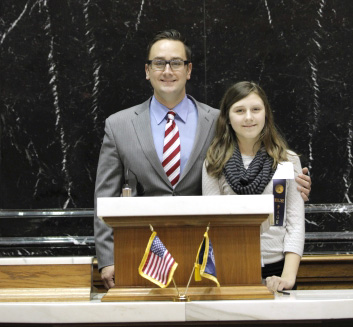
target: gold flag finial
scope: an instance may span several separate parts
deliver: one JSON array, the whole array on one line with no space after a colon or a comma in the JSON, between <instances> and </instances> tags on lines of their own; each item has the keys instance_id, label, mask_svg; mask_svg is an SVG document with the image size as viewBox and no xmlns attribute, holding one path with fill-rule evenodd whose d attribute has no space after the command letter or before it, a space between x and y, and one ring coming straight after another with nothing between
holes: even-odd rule
<instances>
[{"instance_id":1,"label":"gold flag finial","mask_svg":"<svg viewBox=\"0 0 353 327\"><path fill-rule=\"evenodd\" d=\"M150 224L149 224L151 232L154 232L153 226Z\"/></svg>"}]
</instances>

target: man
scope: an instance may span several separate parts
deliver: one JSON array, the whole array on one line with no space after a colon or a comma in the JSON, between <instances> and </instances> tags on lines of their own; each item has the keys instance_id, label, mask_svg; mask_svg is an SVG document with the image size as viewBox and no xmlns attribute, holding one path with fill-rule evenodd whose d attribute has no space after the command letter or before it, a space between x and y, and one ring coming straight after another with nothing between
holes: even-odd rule
<instances>
[{"instance_id":1,"label":"man","mask_svg":"<svg viewBox=\"0 0 353 327\"><path fill-rule=\"evenodd\" d=\"M191 51L183 37L176 30L168 30L157 34L150 43L147 49L147 59L145 67L146 79L150 81L154 91L153 97L141 104L114 114L106 120L105 134L100 154L96 179L95 200L99 197L118 197L127 178L132 189L132 196L142 195L151 196L201 195L201 178L202 166L206 153L214 134L215 123L218 117L219 111L197 101L186 93L185 88L186 82L190 79L192 70ZM95 235L98 264L104 285L108 289L114 286L114 271L113 236L112 229L99 219L95 213ZM303 199L306 200L310 192L311 177L303 175L298 180ZM170 132L173 137L170 154L167 148L169 143L165 142L165 137Z\"/></svg>"}]
</instances>

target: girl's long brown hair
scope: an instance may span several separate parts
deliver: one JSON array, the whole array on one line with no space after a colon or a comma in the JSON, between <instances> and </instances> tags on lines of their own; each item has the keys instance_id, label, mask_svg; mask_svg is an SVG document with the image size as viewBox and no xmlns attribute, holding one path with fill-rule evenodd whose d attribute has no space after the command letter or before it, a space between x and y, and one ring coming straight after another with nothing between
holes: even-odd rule
<instances>
[{"instance_id":1,"label":"girl's long brown hair","mask_svg":"<svg viewBox=\"0 0 353 327\"><path fill-rule=\"evenodd\" d=\"M233 104L248 96L251 92L257 94L263 101L265 108L265 124L257 143L264 147L267 153L274 159L273 168L277 168L277 163L288 160L287 154L288 146L285 140L276 129L272 112L266 94L260 86L252 82L244 81L235 84L228 88L221 101L220 110L220 114L216 126L215 136L208 150L206 158L207 160L207 171L209 175L216 177L220 177L226 163L232 155L235 147L238 145L236 134L230 124L229 115L229 111Z\"/></svg>"}]
</instances>

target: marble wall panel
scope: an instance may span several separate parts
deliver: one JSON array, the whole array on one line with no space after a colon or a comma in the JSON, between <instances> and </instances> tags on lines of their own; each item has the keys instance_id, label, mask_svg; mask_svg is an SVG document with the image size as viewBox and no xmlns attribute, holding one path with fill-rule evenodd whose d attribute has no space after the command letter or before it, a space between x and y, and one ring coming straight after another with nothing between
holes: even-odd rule
<instances>
[{"instance_id":1,"label":"marble wall panel","mask_svg":"<svg viewBox=\"0 0 353 327\"><path fill-rule=\"evenodd\" d=\"M186 90L201 102L217 107L226 88L238 80L250 80L260 83L267 93L277 122L292 148L302 155L302 163L310 168L313 184L310 203L344 205L352 202L352 157L353 117L351 108L353 23L353 2L349 0L315 0L299 1L255 0L205 0L201 1L169 0L100 1L96 0L2 0L0 6L0 209L92 208L95 174L103 133L104 119L113 113L144 101L151 95L151 87L145 79L144 68L145 50L149 39L156 31L168 28L176 28L186 35L193 50L193 73ZM340 231L351 231L351 213L347 212L340 227ZM319 232L328 231L336 224L323 216Z\"/></svg>"},{"instance_id":2,"label":"marble wall panel","mask_svg":"<svg viewBox=\"0 0 353 327\"><path fill-rule=\"evenodd\" d=\"M0 257L27 256L68 256L95 255L95 245L93 233L93 210L76 209L48 210L0 210ZM304 251L304 255L321 254L342 254L353 253L353 222L351 218L353 211L353 204L348 205L306 205L306 231Z\"/></svg>"}]
</instances>

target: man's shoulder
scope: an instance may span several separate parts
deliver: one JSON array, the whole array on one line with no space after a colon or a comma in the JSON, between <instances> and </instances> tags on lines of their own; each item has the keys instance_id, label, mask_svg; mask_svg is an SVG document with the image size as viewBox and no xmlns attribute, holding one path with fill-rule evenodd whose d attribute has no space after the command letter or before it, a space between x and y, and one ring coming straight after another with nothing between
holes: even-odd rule
<instances>
[{"instance_id":1,"label":"man's shoulder","mask_svg":"<svg viewBox=\"0 0 353 327\"><path fill-rule=\"evenodd\" d=\"M189 95L187 96L195 103L196 107L200 110L202 110L207 114L211 115L215 117L218 117L220 111L219 110L219 109L214 108L204 103L198 101L191 96Z\"/></svg>"},{"instance_id":2,"label":"man's shoulder","mask_svg":"<svg viewBox=\"0 0 353 327\"><path fill-rule=\"evenodd\" d=\"M107 120L112 121L116 121L123 120L135 117L138 114L145 110L148 110L149 106L150 99L149 99L144 102L140 104L136 105L132 107L121 110L111 115L107 118Z\"/></svg>"}]
</instances>

